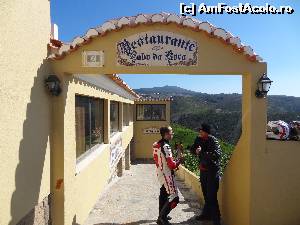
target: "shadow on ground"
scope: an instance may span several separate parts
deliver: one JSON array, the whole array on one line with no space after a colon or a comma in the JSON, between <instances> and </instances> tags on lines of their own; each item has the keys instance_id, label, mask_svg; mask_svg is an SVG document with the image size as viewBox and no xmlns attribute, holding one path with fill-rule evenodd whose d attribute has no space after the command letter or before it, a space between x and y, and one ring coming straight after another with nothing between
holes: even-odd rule
<instances>
[{"instance_id":1,"label":"shadow on ground","mask_svg":"<svg viewBox=\"0 0 300 225\"><path fill-rule=\"evenodd\" d=\"M157 225L156 221L152 220L141 220L139 221L127 223L97 223L93 225L147 225ZM194 217L189 219L188 220L176 223L173 223L171 222L172 225L210 225L211 223L209 221L205 222L195 221Z\"/></svg>"}]
</instances>

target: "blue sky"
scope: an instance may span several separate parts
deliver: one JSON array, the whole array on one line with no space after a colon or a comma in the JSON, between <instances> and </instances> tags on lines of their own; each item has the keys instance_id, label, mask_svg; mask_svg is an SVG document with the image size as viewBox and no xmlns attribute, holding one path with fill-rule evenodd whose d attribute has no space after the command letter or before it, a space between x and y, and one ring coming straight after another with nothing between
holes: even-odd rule
<instances>
[{"instance_id":1,"label":"blue sky","mask_svg":"<svg viewBox=\"0 0 300 225\"><path fill-rule=\"evenodd\" d=\"M213 0L207 1L199 1L155 0L148 1L134 0L85 0L51 0L51 16L52 22L58 24L59 28L59 38L63 41L70 41L75 37L83 34L90 28L100 25L110 19L142 13L154 13L164 11L179 14L179 6L180 2L188 3L194 2L198 5L203 2L210 6L221 2L231 5L248 2L254 5L261 5L267 3L277 6L284 5L291 5L295 10L294 14L290 15L197 15L198 20L208 21L217 26L225 29L234 35L240 37L243 43L250 45L268 64L268 75L274 82L271 88L270 94L278 94L291 95L300 97L300 74L299 70L300 58L300 3L296 0L257 1L217 1ZM237 76L193 76L171 75L141 75L138 80L136 75L122 75L122 78L133 88L169 85L175 85L192 90L210 93L241 93L241 77Z\"/></svg>"}]
</instances>

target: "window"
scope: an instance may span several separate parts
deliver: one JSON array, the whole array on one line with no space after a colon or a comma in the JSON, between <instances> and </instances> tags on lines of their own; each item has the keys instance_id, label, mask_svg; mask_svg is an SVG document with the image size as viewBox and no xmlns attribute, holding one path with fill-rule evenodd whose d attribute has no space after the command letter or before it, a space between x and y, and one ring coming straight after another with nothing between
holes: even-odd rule
<instances>
[{"instance_id":1,"label":"window","mask_svg":"<svg viewBox=\"0 0 300 225\"><path fill-rule=\"evenodd\" d=\"M125 126L129 126L129 123L133 121L133 112L132 107L133 105L131 104L123 103L123 125Z\"/></svg>"},{"instance_id":2,"label":"window","mask_svg":"<svg viewBox=\"0 0 300 225\"><path fill-rule=\"evenodd\" d=\"M103 136L104 132L103 128L104 120L104 103L102 99L80 96L76 95L75 100L75 117L76 139L76 156L78 157L87 151L94 146L98 144L103 143Z\"/></svg>"},{"instance_id":3,"label":"window","mask_svg":"<svg viewBox=\"0 0 300 225\"><path fill-rule=\"evenodd\" d=\"M128 126L129 124L129 104L123 103L123 126Z\"/></svg>"},{"instance_id":4,"label":"window","mask_svg":"<svg viewBox=\"0 0 300 225\"><path fill-rule=\"evenodd\" d=\"M158 121L165 121L166 119L166 105L164 104L138 104L136 110L137 108L137 120L141 120Z\"/></svg>"},{"instance_id":5,"label":"window","mask_svg":"<svg viewBox=\"0 0 300 225\"><path fill-rule=\"evenodd\" d=\"M129 121L132 122L133 122L133 118L134 110L133 112L134 108L134 105L133 104L129 104Z\"/></svg>"},{"instance_id":6,"label":"window","mask_svg":"<svg viewBox=\"0 0 300 225\"><path fill-rule=\"evenodd\" d=\"M115 101L111 101L110 104L110 133L112 134L119 131L119 103Z\"/></svg>"}]
</instances>

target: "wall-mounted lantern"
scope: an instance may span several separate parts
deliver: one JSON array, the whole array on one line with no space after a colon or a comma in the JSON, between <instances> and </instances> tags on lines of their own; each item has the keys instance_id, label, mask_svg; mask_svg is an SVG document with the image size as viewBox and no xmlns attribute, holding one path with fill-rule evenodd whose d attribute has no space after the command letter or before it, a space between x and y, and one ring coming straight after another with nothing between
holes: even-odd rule
<instances>
[{"instance_id":1,"label":"wall-mounted lantern","mask_svg":"<svg viewBox=\"0 0 300 225\"><path fill-rule=\"evenodd\" d=\"M58 96L61 92L62 91L60 86L60 82L59 78L55 75L49 75L45 81L45 85L50 93L55 96Z\"/></svg>"},{"instance_id":2,"label":"wall-mounted lantern","mask_svg":"<svg viewBox=\"0 0 300 225\"><path fill-rule=\"evenodd\" d=\"M271 84L273 81L268 78L266 73L264 73L262 77L259 80L257 84L257 89L255 93L256 97L260 98L264 98L268 95L267 94L269 91Z\"/></svg>"}]
</instances>

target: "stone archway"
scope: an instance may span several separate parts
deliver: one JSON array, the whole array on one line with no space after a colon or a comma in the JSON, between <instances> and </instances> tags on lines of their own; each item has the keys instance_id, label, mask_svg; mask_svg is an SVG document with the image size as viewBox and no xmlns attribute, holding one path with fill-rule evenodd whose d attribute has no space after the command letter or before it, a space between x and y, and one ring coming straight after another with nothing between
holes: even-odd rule
<instances>
[{"instance_id":1,"label":"stone archway","mask_svg":"<svg viewBox=\"0 0 300 225\"><path fill-rule=\"evenodd\" d=\"M255 193L257 186L253 181L255 174L262 164L260 156L264 150L265 146L266 103L264 99L255 98L256 83L263 73L267 72L267 65L261 58L254 53L251 47L242 45L240 40L221 28L217 28L206 22L202 22L191 18L164 13L149 15L142 14L132 17L124 17L106 22L101 26L88 30L84 36L75 38L71 44L64 44L53 52L49 57L52 62L53 72L59 76L63 85L63 92L67 90L68 84L72 80L72 76L76 74L112 74L116 73L137 74L193 74L197 75L206 74L218 74L243 75L242 124L242 134L230 163L225 173L222 191L222 209L225 222L232 225L249 225L257 209L254 209L253 203L257 197ZM173 50L173 58L162 60L161 52L159 48L162 44L168 50ZM64 107L64 94L56 99L56 105ZM69 146L64 146L65 154L72 154ZM64 205L72 202L72 198L66 196ZM156 51L160 53L155 60L153 55ZM140 54L143 50L146 58Z\"/></svg>"}]
</instances>

